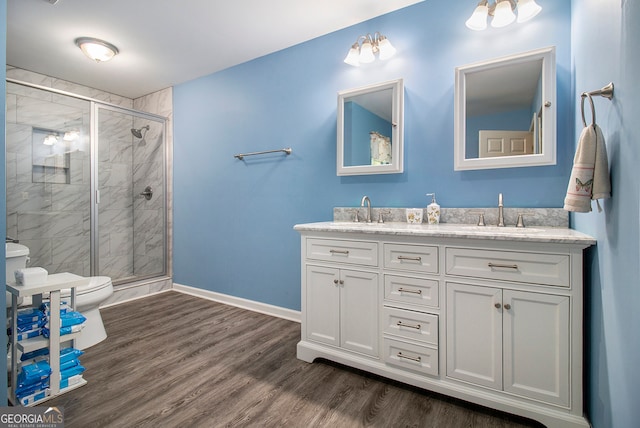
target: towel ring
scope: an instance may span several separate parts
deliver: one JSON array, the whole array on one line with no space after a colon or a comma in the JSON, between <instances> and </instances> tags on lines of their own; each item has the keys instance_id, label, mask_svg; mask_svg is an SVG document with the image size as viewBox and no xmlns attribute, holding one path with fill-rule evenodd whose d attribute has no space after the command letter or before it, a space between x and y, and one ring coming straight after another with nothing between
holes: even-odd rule
<instances>
[{"instance_id":1,"label":"towel ring","mask_svg":"<svg viewBox=\"0 0 640 428\"><path fill-rule=\"evenodd\" d=\"M588 97L591 109L592 117L592 121L591 125L595 127L596 121L596 117L594 104L592 96L601 96L610 100L613 98L614 88L614 84L611 82L600 89L588 92L583 92L581 95L581 110L582 120L584 127L587 127L584 110L584 106L585 98Z\"/></svg>"},{"instance_id":2,"label":"towel ring","mask_svg":"<svg viewBox=\"0 0 640 428\"><path fill-rule=\"evenodd\" d=\"M588 127L586 122L584 108L585 98L588 98L589 100L590 105L591 109L592 121L591 125L595 127L596 121L596 116L595 109L593 101L591 94L587 93L582 93L581 98L581 110L582 120L584 127Z\"/></svg>"}]
</instances>

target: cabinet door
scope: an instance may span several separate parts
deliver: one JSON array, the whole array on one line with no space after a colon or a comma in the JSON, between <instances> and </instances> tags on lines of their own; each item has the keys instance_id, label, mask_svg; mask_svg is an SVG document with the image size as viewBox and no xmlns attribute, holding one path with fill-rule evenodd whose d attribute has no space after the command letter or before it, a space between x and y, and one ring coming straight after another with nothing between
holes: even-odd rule
<instances>
[{"instance_id":1,"label":"cabinet door","mask_svg":"<svg viewBox=\"0 0 640 428\"><path fill-rule=\"evenodd\" d=\"M341 294L341 347L353 351L373 356L378 356L378 331L379 327L378 318L378 275L374 273L349 270L340 270Z\"/></svg>"},{"instance_id":2,"label":"cabinet door","mask_svg":"<svg viewBox=\"0 0 640 428\"><path fill-rule=\"evenodd\" d=\"M569 369L570 323L569 319L570 311L569 297L504 290L503 295L504 310L503 315L504 339L504 390L520 395L564 406L569 406L569 390L570 380Z\"/></svg>"},{"instance_id":3,"label":"cabinet door","mask_svg":"<svg viewBox=\"0 0 640 428\"><path fill-rule=\"evenodd\" d=\"M340 294L339 273L338 269L314 266L306 266L306 332L308 339L336 346L340 346Z\"/></svg>"},{"instance_id":4,"label":"cabinet door","mask_svg":"<svg viewBox=\"0 0 640 428\"><path fill-rule=\"evenodd\" d=\"M502 316L501 312L502 290L488 287L475 286L453 283L447 283L446 318L447 347L446 352L447 365L446 372L449 377L501 390L502 386Z\"/></svg>"}]
</instances>

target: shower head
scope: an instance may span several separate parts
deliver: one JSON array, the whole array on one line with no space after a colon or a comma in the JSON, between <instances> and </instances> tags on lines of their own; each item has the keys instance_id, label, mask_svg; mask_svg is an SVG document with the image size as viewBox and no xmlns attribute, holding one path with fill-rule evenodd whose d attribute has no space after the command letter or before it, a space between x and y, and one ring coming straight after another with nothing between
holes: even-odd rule
<instances>
[{"instance_id":1,"label":"shower head","mask_svg":"<svg viewBox=\"0 0 640 428\"><path fill-rule=\"evenodd\" d=\"M131 131L132 135L137 138L143 138L144 134L143 135L142 131L145 130L145 135L147 130L148 132L150 128L149 124L144 126L138 129L132 128Z\"/></svg>"}]
</instances>

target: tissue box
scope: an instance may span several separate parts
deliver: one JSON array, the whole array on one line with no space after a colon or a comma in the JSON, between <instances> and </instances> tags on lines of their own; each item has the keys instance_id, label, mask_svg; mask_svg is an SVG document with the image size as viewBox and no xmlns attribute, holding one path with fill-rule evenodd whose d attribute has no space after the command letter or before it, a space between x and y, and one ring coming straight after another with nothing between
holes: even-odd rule
<instances>
[{"instance_id":1,"label":"tissue box","mask_svg":"<svg viewBox=\"0 0 640 428\"><path fill-rule=\"evenodd\" d=\"M32 267L28 268L24 268L16 270L14 274L15 274L16 284L23 286L31 286L44 284L46 282L48 275L48 271L43 268L39 267Z\"/></svg>"},{"instance_id":2,"label":"tissue box","mask_svg":"<svg viewBox=\"0 0 640 428\"><path fill-rule=\"evenodd\" d=\"M418 224L422 223L423 217L423 209L421 208L410 208L406 209L406 217L407 223L414 224Z\"/></svg>"}]
</instances>

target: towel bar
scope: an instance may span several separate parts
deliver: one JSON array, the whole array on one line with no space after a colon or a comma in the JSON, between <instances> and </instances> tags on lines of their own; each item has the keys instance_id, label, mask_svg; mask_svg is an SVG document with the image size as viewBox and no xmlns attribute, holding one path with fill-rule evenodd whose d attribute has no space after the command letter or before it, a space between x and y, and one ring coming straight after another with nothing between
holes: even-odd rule
<instances>
[{"instance_id":1,"label":"towel bar","mask_svg":"<svg viewBox=\"0 0 640 428\"><path fill-rule=\"evenodd\" d=\"M281 149L265 151L255 152L234 155L234 157L242 161L244 157L247 156L259 155L264 154L280 152L284 152L286 155L290 155L292 153L292 149L290 148L285 148Z\"/></svg>"}]
</instances>

